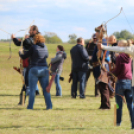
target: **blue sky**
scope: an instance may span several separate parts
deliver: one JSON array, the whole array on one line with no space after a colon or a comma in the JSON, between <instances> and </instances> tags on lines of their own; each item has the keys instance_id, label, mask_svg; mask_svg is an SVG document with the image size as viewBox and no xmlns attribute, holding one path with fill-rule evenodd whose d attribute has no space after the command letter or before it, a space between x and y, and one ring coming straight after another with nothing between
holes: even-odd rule
<instances>
[{"instance_id":1,"label":"blue sky","mask_svg":"<svg viewBox=\"0 0 134 134\"><path fill-rule=\"evenodd\" d=\"M1 28L11 33L14 33L19 30L27 28L34 19L35 21L34 25L35 23L39 28L40 31L43 35L45 32L54 32L64 41L68 41L68 35L71 34L75 33L78 37L82 37L85 39L91 38L91 37L94 32L94 28L99 25L103 22L106 21L114 16L119 13L121 7L124 7L123 8L128 19L133 29L134 29L134 23L133 25L134 17L134 1L132 0L0 0L0 28ZM108 23L107 28L108 26L108 35L110 35L114 32L116 31L120 31L125 29L130 31L131 33L131 30L123 14L123 12L119 17L115 19ZM0 31L0 39L5 38L9 38L6 33ZM16 35L17 36L23 36L25 32L21 32Z\"/></svg>"}]
</instances>

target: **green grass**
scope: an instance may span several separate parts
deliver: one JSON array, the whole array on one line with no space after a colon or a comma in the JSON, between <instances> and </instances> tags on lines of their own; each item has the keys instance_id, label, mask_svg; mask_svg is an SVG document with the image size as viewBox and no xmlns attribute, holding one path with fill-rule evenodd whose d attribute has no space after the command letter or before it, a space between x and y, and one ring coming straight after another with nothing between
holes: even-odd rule
<instances>
[{"instance_id":1,"label":"green grass","mask_svg":"<svg viewBox=\"0 0 134 134\"><path fill-rule=\"evenodd\" d=\"M79 99L79 97L76 99L71 99L70 95L71 89L71 84L68 83L68 79L70 71L70 57L69 52L72 45L66 44L64 46L67 53L68 57L64 64L64 70L62 74L65 78L65 82L60 82L63 90L63 97L55 97L55 87L54 83L51 92L53 106L53 110L45 110L45 103L42 94L41 88L39 87L41 95L36 97L34 106L34 110L28 110L26 109L28 102L28 97L25 106L18 106L17 104L19 100L19 95L21 88L22 84L20 75L11 68L14 66L19 66L19 62L18 51L20 49L12 44L12 58L8 61L9 52L8 43L0 43L0 134L58 134L63 134L61 133L68 134L116 134L120 133L125 134L133 134L134 131L130 130L131 125L129 116L127 108L125 104L123 110L123 121L120 127L114 127L113 123L114 115L114 109L113 109L115 101L114 99L111 99L111 110L107 110L103 111L98 109L100 105L100 97L96 98L94 96L94 81L93 77L90 78L87 85L86 94L86 99ZM48 62L49 62L51 58L55 56L56 49L57 45L53 44L48 44L47 46L49 51L49 55Z\"/></svg>"}]
</instances>

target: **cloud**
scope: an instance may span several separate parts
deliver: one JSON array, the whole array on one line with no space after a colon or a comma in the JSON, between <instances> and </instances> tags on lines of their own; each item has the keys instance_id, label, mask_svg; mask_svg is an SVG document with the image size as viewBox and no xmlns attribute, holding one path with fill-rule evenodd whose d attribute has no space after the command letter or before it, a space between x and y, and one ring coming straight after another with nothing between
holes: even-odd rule
<instances>
[{"instance_id":1,"label":"cloud","mask_svg":"<svg viewBox=\"0 0 134 134\"><path fill-rule=\"evenodd\" d=\"M5 5L0 5L0 11L8 11L9 9L5 7L3 6Z\"/></svg>"},{"instance_id":2,"label":"cloud","mask_svg":"<svg viewBox=\"0 0 134 134\"><path fill-rule=\"evenodd\" d=\"M44 31L53 32L57 33L64 41L68 41L68 35L72 33L76 33L78 36L82 36L84 38L90 38L92 34L93 32L94 34L94 27L98 26L99 25L104 21L106 21L114 16L119 13L121 7L123 7L128 20L129 20L130 24L133 24L134 19L133 18L134 13L133 10L134 4L133 0L107 0L82 0L84 1L78 0L24 0L0 0L0 5L1 19L0 28L2 28L8 31L13 32L26 27L33 21L31 20L35 20L35 23L39 28L42 33L44 33ZM111 34L115 31L126 29L130 30L123 14L120 15L120 16L108 23L108 33ZM5 34L3 34L0 30L0 38L6 38Z\"/></svg>"}]
</instances>

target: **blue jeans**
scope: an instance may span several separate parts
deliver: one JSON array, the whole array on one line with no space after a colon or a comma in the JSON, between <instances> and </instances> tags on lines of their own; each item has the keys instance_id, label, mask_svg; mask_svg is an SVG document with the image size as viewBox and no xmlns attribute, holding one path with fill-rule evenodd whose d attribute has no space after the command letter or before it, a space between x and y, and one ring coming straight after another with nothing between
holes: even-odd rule
<instances>
[{"instance_id":1,"label":"blue jeans","mask_svg":"<svg viewBox=\"0 0 134 134\"><path fill-rule=\"evenodd\" d=\"M132 92L133 102L134 104L134 85L132 88Z\"/></svg>"},{"instance_id":2,"label":"blue jeans","mask_svg":"<svg viewBox=\"0 0 134 134\"><path fill-rule=\"evenodd\" d=\"M30 91L29 86L26 81L25 79L26 91L26 96L28 96ZM26 74L27 76L26 72L29 73L27 72L28 70L29 69L24 67L23 71L23 75L26 80ZM39 92L38 86L38 84L36 90L37 91Z\"/></svg>"},{"instance_id":3,"label":"blue jeans","mask_svg":"<svg viewBox=\"0 0 134 134\"><path fill-rule=\"evenodd\" d=\"M29 86L27 86L26 89L26 96L29 96L30 90ZM38 86L37 84L35 92L36 91L40 92L39 91Z\"/></svg>"},{"instance_id":4,"label":"blue jeans","mask_svg":"<svg viewBox=\"0 0 134 134\"><path fill-rule=\"evenodd\" d=\"M47 93L46 90L47 85L48 87L49 79L49 72L47 67L39 66L34 66L36 67L32 67L29 72L29 84L30 90L29 99L29 103L27 109L33 109L33 107L35 96L35 92L37 85L38 79L40 83L43 90L43 94L45 99L46 107L46 109L52 109L52 106L51 97L50 93Z\"/></svg>"},{"instance_id":5,"label":"blue jeans","mask_svg":"<svg viewBox=\"0 0 134 134\"><path fill-rule=\"evenodd\" d=\"M60 76L60 75L57 74L55 78L56 90L56 96L62 96L62 88L61 88L59 80Z\"/></svg>"},{"instance_id":6,"label":"blue jeans","mask_svg":"<svg viewBox=\"0 0 134 134\"><path fill-rule=\"evenodd\" d=\"M85 98L85 93L84 95L85 91L86 79L86 72L78 71L74 71L72 75L73 75L73 81L71 91L71 95L74 97L76 97L77 93L77 87L79 81L80 83L80 98Z\"/></svg>"},{"instance_id":7,"label":"blue jeans","mask_svg":"<svg viewBox=\"0 0 134 134\"><path fill-rule=\"evenodd\" d=\"M125 96L127 104L127 105L129 112L131 120L132 126L133 128L134 126L134 113L133 109L132 96L132 91L130 87L131 85L131 80L121 80L117 82L116 85L116 96L115 94L116 103L118 104L119 108L117 110L117 124L119 125L121 124L122 112L123 101L121 96L118 95L120 95ZM119 88L122 87L122 89ZM129 89L124 89L127 88Z\"/></svg>"}]
</instances>

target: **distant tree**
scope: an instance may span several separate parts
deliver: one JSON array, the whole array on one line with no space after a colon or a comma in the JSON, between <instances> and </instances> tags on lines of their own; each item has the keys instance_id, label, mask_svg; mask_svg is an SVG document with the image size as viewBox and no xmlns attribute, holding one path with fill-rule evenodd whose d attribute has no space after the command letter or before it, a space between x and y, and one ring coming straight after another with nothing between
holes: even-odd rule
<instances>
[{"instance_id":1,"label":"distant tree","mask_svg":"<svg viewBox=\"0 0 134 134\"><path fill-rule=\"evenodd\" d=\"M7 42L11 41L11 39L1 39L0 42Z\"/></svg>"},{"instance_id":2,"label":"distant tree","mask_svg":"<svg viewBox=\"0 0 134 134\"><path fill-rule=\"evenodd\" d=\"M68 43L73 44L77 43L76 42L77 35L75 34L71 34L69 35L69 39Z\"/></svg>"},{"instance_id":3,"label":"distant tree","mask_svg":"<svg viewBox=\"0 0 134 134\"><path fill-rule=\"evenodd\" d=\"M53 44L62 43L62 39L61 41L60 37L58 37L56 33L50 32L45 32L44 38L45 36L45 42L50 44L51 42Z\"/></svg>"},{"instance_id":4,"label":"distant tree","mask_svg":"<svg viewBox=\"0 0 134 134\"><path fill-rule=\"evenodd\" d=\"M115 37L119 40L120 39L134 39L134 35L133 34L126 30L122 30L121 32L115 32L112 34L116 36Z\"/></svg>"},{"instance_id":5,"label":"distant tree","mask_svg":"<svg viewBox=\"0 0 134 134\"><path fill-rule=\"evenodd\" d=\"M125 39L129 39L134 37L133 36L129 31L125 30L124 30L120 32L120 37Z\"/></svg>"},{"instance_id":6,"label":"distant tree","mask_svg":"<svg viewBox=\"0 0 134 134\"><path fill-rule=\"evenodd\" d=\"M77 37L77 35L75 34L70 34L69 37L70 39L74 39L74 41Z\"/></svg>"},{"instance_id":7,"label":"distant tree","mask_svg":"<svg viewBox=\"0 0 134 134\"><path fill-rule=\"evenodd\" d=\"M118 40L120 37L120 32L114 32L113 34Z\"/></svg>"}]
</instances>

